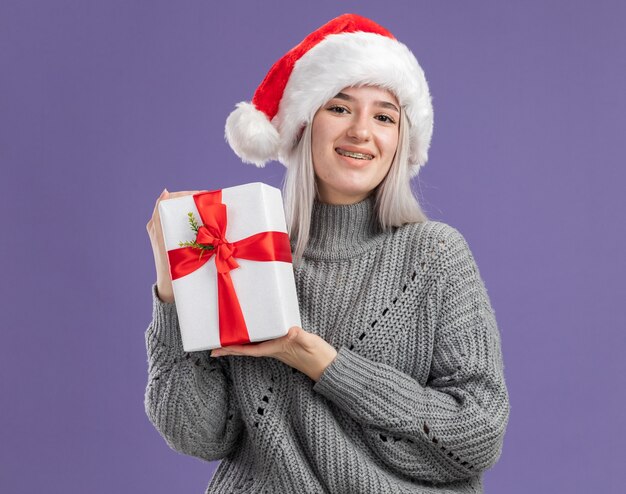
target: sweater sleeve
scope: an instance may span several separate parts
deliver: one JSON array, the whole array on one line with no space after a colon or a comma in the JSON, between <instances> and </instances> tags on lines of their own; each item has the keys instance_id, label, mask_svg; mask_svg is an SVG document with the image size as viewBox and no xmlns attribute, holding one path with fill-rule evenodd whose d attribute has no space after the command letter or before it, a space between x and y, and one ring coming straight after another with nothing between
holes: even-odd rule
<instances>
[{"instance_id":1,"label":"sweater sleeve","mask_svg":"<svg viewBox=\"0 0 626 494\"><path fill-rule=\"evenodd\" d=\"M179 452L209 461L222 459L235 449L243 427L242 419L234 398L226 364L210 358L207 352L184 352L181 339L175 303L166 303L159 300L155 283L152 287L153 309L153 318L145 334L148 362L148 381L145 393L145 410L149 419L171 448Z\"/></svg>"},{"instance_id":2,"label":"sweater sleeve","mask_svg":"<svg viewBox=\"0 0 626 494\"><path fill-rule=\"evenodd\" d=\"M389 365L371 360L342 346L335 360L327 368L314 388L362 425L363 435L380 459L395 473L414 479L443 483L470 478L493 465L500 457L509 414L509 400L505 383L499 333L494 313L474 259L465 240L455 229L447 252L441 259L439 301L433 354L428 381L424 387L411 376Z\"/></svg>"}]
</instances>

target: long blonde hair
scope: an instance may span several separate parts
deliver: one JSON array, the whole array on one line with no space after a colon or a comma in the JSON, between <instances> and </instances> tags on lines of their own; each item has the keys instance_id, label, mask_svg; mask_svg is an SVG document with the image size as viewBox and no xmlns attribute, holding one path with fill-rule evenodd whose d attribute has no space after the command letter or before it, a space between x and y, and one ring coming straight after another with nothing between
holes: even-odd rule
<instances>
[{"instance_id":1,"label":"long blonde hair","mask_svg":"<svg viewBox=\"0 0 626 494\"><path fill-rule=\"evenodd\" d=\"M283 194L287 227L290 238L295 244L293 255L294 264L299 263L308 242L313 205L318 193L313 164L311 141L311 127L309 123L304 129L298 142L290 154L282 159L288 164L283 185ZM410 186L410 175L407 160L409 149L409 135L407 122L403 107L401 107L398 146L392 164L386 176L371 194L375 194L375 208L379 224L384 231L409 223L420 223L428 220Z\"/></svg>"}]
</instances>

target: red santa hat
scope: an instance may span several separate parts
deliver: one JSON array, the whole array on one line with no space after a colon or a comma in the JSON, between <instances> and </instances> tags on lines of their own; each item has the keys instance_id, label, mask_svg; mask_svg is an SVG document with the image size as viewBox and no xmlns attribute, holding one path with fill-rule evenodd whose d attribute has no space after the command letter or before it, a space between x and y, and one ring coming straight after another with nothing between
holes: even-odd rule
<instances>
[{"instance_id":1,"label":"red santa hat","mask_svg":"<svg viewBox=\"0 0 626 494\"><path fill-rule=\"evenodd\" d=\"M310 34L275 63L257 88L251 102L240 102L226 120L225 139L234 151L244 162L263 167L267 161L276 160L286 164L285 158L296 143L304 126L310 124L317 110L345 87L365 85L379 86L393 93L404 110L409 123L410 144L409 161L413 177L426 162L433 129L433 112L430 93L423 71L411 51L388 31L371 20L354 14L344 14L332 20Z\"/></svg>"}]
</instances>

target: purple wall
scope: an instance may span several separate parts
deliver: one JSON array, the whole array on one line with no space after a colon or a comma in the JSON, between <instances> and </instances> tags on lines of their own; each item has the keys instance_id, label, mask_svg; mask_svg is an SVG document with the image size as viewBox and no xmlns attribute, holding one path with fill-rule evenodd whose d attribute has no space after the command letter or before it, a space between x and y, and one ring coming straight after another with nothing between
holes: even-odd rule
<instances>
[{"instance_id":1,"label":"purple wall","mask_svg":"<svg viewBox=\"0 0 626 494\"><path fill-rule=\"evenodd\" d=\"M248 100L271 64L306 34L339 13L352 11L378 20L414 51L425 70L434 98L435 128L429 161L415 186L430 217L453 225L466 236L485 279L500 326L512 410L502 459L485 477L487 493L572 492L616 493L623 469L625 344L623 240L626 137L626 10L624 2L501 2L265 2L65 1L3 0L0 6L0 148L3 225L1 294L3 302L0 354L0 493L203 492L216 465L174 453L149 423L142 404L148 373L143 334L151 318L150 284L156 279L146 225L160 190L214 189L258 180L280 187L284 167L274 163L261 170L241 164L222 139L225 118L238 101Z\"/></svg>"}]
</instances>

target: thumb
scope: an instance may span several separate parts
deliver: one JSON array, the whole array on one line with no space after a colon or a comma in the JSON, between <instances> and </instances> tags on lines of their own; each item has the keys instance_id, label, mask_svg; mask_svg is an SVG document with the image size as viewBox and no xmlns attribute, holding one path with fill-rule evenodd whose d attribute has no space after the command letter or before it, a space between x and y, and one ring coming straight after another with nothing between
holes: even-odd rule
<instances>
[{"instance_id":1,"label":"thumb","mask_svg":"<svg viewBox=\"0 0 626 494\"><path fill-rule=\"evenodd\" d=\"M287 336L287 341L292 342L296 342L299 336L300 330L301 329L296 326L294 326L289 329Z\"/></svg>"}]
</instances>

